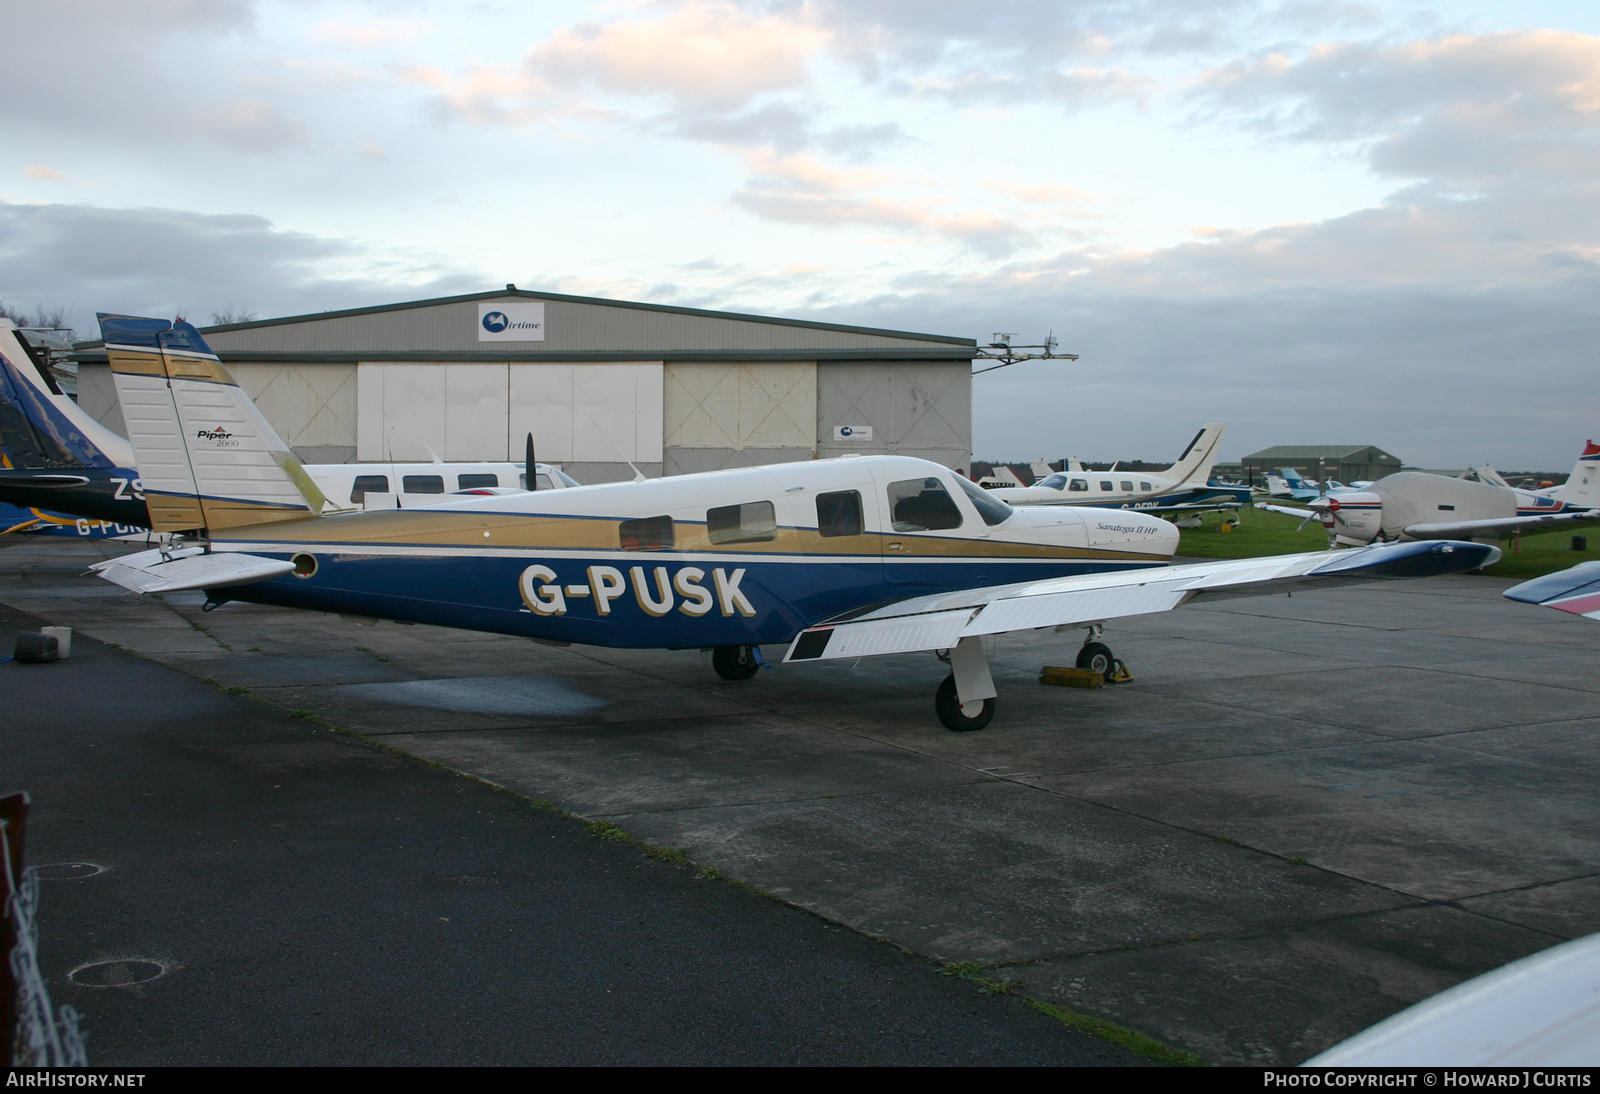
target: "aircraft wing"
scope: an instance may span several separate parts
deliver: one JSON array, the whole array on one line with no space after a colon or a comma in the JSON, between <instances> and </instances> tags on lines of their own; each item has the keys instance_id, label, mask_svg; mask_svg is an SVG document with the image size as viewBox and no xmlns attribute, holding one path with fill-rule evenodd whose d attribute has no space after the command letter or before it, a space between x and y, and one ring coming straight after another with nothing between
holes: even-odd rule
<instances>
[{"instance_id":1,"label":"aircraft wing","mask_svg":"<svg viewBox=\"0 0 1600 1094\"><path fill-rule=\"evenodd\" d=\"M90 568L107 580L139 593L159 593L198 589L226 587L251 583L293 572L295 563L243 553L211 554L200 548L187 548L177 551L151 550L96 564Z\"/></svg>"},{"instance_id":2,"label":"aircraft wing","mask_svg":"<svg viewBox=\"0 0 1600 1094\"><path fill-rule=\"evenodd\" d=\"M1270 511L1303 518L1320 518L1321 514L1313 510L1303 509L1263 502L1255 502L1254 507L1261 510Z\"/></svg>"},{"instance_id":3,"label":"aircraft wing","mask_svg":"<svg viewBox=\"0 0 1600 1094\"><path fill-rule=\"evenodd\" d=\"M1587 511L1490 519L1475 521L1436 522L1407 525L1403 530L1404 535L1420 540L1451 539L1502 533L1519 530L1533 532L1553 530L1567 524L1600 520L1600 509Z\"/></svg>"},{"instance_id":4,"label":"aircraft wing","mask_svg":"<svg viewBox=\"0 0 1600 1094\"><path fill-rule=\"evenodd\" d=\"M1533 579L1510 588L1503 593L1506 598L1523 602L1537 604L1600 621L1600 561L1592 561L1579 564L1560 572Z\"/></svg>"},{"instance_id":5,"label":"aircraft wing","mask_svg":"<svg viewBox=\"0 0 1600 1094\"><path fill-rule=\"evenodd\" d=\"M1459 572L1491 564L1500 558L1499 549L1479 543L1390 543L1334 552L1327 551L1077 576L918 597L837 617L802 631L790 646L785 662L862 656L952 648L965 637L1078 624L1166 611L1188 603L1340 585L1392 578L1412 578Z\"/></svg>"},{"instance_id":6,"label":"aircraft wing","mask_svg":"<svg viewBox=\"0 0 1600 1094\"><path fill-rule=\"evenodd\" d=\"M1229 499L1210 502L1196 502L1158 506L1140 506L1130 507L1130 511L1155 514L1191 512L1202 512L1242 508L1243 504L1236 500Z\"/></svg>"}]
</instances>

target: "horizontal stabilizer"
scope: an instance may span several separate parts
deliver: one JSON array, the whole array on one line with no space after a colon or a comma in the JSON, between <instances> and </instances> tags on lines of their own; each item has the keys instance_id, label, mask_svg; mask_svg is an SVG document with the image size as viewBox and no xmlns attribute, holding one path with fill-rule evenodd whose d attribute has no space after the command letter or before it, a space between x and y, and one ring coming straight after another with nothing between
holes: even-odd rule
<instances>
[{"instance_id":1,"label":"horizontal stabilizer","mask_svg":"<svg viewBox=\"0 0 1600 1094\"><path fill-rule=\"evenodd\" d=\"M912 598L814 626L798 634L784 660L816 660L951 648L964 638L1021 630L1081 624L1166 611L1197 600L1215 600L1399 578L1415 578L1460 572L1491 564L1501 557L1496 547L1469 543L1395 543L1335 552L1328 551L1077 576Z\"/></svg>"},{"instance_id":2,"label":"horizontal stabilizer","mask_svg":"<svg viewBox=\"0 0 1600 1094\"><path fill-rule=\"evenodd\" d=\"M1274 512L1300 518L1320 518L1320 514L1313 510L1303 509L1261 502L1257 502L1254 507L1260 510Z\"/></svg>"},{"instance_id":3,"label":"horizontal stabilizer","mask_svg":"<svg viewBox=\"0 0 1600 1094\"><path fill-rule=\"evenodd\" d=\"M201 548L189 548L176 552L148 551L97 564L91 568L107 580L141 594L227 587L257 582L293 572L294 562L241 553L208 554Z\"/></svg>"},{"instance_id":4,"label":"horizontal stabilizer","mask_svg":"<svg viewBox=\"0 0 1600 1094\"><path fill-rule=\"evenodd\" d=\"M1543 606L1600 621L1600 561L1592 561L1579 564L1560 572L1533 579L1506 590L1503 595L1509 599Z\"/></svg>"}]
</instances>

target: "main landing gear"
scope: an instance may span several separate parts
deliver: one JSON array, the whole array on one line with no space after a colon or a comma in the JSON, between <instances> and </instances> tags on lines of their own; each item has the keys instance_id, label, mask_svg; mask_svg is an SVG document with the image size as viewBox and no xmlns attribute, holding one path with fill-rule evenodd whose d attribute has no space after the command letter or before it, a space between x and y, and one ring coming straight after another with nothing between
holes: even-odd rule
<instances>
[{"instance_id":1,"label":"main landing gear","mask_svg":"<svg viewBox=\"0 0 1600 1094\"><path fill-rule=\"evenodd\" d=\"M764 666L758 647L748 646L721 646L713 648L712 657L712 665L718 676L726 680L734 681L751 679Z\"/></svg>"},{"instance_id":2,"label":"main landing gear","mask_svg":"<svg viewBox=\"0 0 1600 1094\"><path fill-rule=\"evenodd\" d=\"M951 666L952 671L938 687L935 697L935 711L940 721L949 730L960 732L983 729L992 720L996 705L996 692L979 637L965 637L949 651L935 654Z\"/></svg>"}]
</instances>

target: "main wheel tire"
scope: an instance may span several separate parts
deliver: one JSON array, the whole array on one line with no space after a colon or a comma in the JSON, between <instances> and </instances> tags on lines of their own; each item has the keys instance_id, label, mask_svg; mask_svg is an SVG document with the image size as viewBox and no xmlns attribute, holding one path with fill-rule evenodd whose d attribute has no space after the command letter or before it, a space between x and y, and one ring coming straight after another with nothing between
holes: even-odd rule
<instances>
[{"instance_id":1,"label":"main wheel tire","mask_svg":"<svg viewBox=\"0 0 1600 1094\"><path fill-rule=\"evenodd\" d=\"M974 717L963 715L953 674L944 679L936 691L935 707L938 718L948 730L960 732L980 730L988 725L994 714L996 703L994 698L985 699L980 713Z\"/></svg>"},{"instance_id":2,"label":"main wheel tire","mask_svg":"<svg viewBox=\"0 0 1600 1094\"><path fill-rule=\"evenodd\" d=\"M1109 647L1102 643L1092 642L1084 644L1077 657L1076 667L1099 672L1105 680L1111 677L1115 667L1115 659Z\"/></svg>"},{"instance_id":3,"label":"main wheel tire","mask_svg":"<svg viewBox=\"0 0 1600 1094\"><path fill-rule=\"evenodd\" d=\"M712 662L715 672L723 679L733 681L750 679L756 675L760 667L750 646L724 646L714 648Z\"/></svg>"}]
</instances>

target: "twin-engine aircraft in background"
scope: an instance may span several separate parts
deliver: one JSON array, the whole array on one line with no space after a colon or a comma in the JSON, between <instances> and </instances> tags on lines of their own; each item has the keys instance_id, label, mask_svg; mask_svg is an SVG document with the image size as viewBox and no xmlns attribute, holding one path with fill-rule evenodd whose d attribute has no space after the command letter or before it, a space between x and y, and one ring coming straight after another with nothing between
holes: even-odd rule
<instances>
[{"instance_id":1,"label":"twin-engine aircraft in background","mask_svg":"<svg viewBox=\"0 0 1600 1094\"><path fill-rule=\"evenodd\" d=\"M990 493L1011 505L1093 507L1136 510L1163 515L1195 514L1211 510L1239 508L1250 503L1251 493L1247 488L1218 486L1209 481L1226 428L1223 424L1206 424L1191 442L1177 462L1161 473L1118 471L1092 472L1082 470L1075 460L1069 462L1068 470L1046 476L1031 486L993 488Z\"/></svg>"},{"instance_id":2,"label":"twin-engine aircraft in background","mask_svg":"<svg viewBox=\"0 0 1600 1094\"><path fill-rule=\"evenodd\" d=\"M1473 480L1414 472L1400 472L1384 477L1362 490L1335 490L1299 508L1264 502L1255 503L1257 508L1322 521L1333 545L1362 546L1375 542L1463 538L1498 538L1509 534L1554 531L1600 520L1600 446L1589 440L1566 483L1550 490L1535 492Z\"/></svg>"},{"instance_id":3,"label":"twin-engine aircraft in background","mask_svg":"<svg viewBox=\"0 0 1600 1094\"><path fill-rule=\"evenodd\" d=\"M0 318L0 533L11 530L71 535L141 536L151 525L132 445L94 419L59 389L8 319ZM548 490L579 485L556 466L534 462L530 434L524 462L456 462L306 465L306 472L329 500L328 509L395 508L437 503L443 496L463 491Z\"/></svg>"},{"instance_id":4,"label":"twin-engine aircraft in background","mask_svg":"<svg viewBox=\"0 0 1600 1094\"><path fill-rule=\"evenodd\" d=\"M189 324L107 315L100 320L154 529L187 537L177 544L98 565L102 577L142 593L202 588L211 608L229 599L611 647L710 648L717 673L733 680L756 675L762 644L786 644L788 662L932 650L952 667L934 696L937 715L951 730L981 729L993 715L996 694L981 639L1005 631L1082 626L1091 633L1079 660L1109 662L1111 652L1094 639L1107 619L1163 611L1198 600L1467 570L1496 560L1496 548L1466 543L1409 544L1171 567L1178 533L1168 521L1144 513L1060 506L1016 509L941 465L899 456L846 457L564 490L476 497L425 508L327 515L315 485Z\"/></svg>"}]
</instances>

